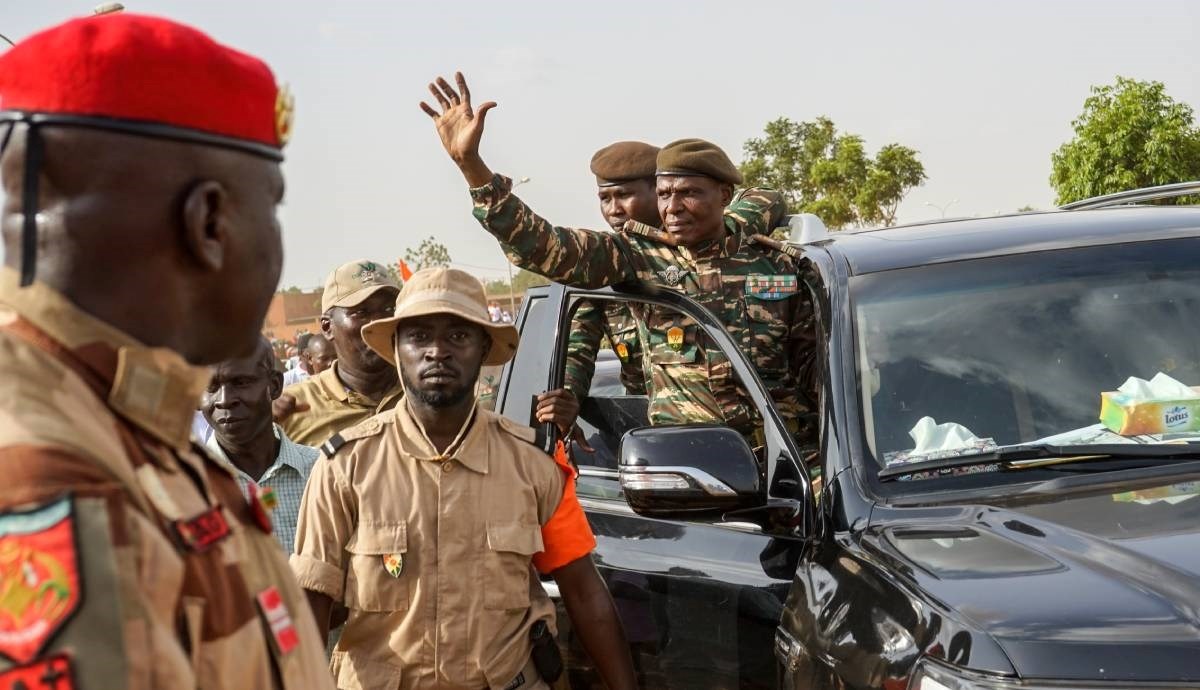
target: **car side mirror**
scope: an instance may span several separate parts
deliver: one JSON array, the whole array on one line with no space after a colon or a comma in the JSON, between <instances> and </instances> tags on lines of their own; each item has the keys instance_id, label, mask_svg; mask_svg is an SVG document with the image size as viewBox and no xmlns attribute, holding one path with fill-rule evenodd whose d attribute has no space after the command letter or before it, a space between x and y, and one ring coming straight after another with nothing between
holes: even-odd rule
<instances>
[{"instance_id":1,"label":"car side mirror","mask_svg":"<svg viewBox=\"0 0 1200 690\"><path fill-rule=\"evenodd\" d=\"M688 426L642 428L625 433L619 449L619 477L626 499L635 512L643 516L659 518L692 518L763 505L766 500L764 486L757 459L744 437L728 427L692 425Z\"/></svg>"}]
</instances>

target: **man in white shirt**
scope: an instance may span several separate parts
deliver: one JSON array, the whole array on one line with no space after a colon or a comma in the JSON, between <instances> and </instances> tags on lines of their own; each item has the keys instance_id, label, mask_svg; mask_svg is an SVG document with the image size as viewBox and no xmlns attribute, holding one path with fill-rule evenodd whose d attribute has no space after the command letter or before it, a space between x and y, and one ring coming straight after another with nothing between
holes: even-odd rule
<instances>
[{"instance_id":1,"label":"man in white shirt","mask_svg":"<svg viewBox=\"0 0 1200 690\"><path fill-rule=\"evenodd\" d=\"M282 391L283 375L275 369L273 355L269 342L263 339L253 356L224 362L214 367L212 379L202 398L201 411L213 430L205 445L213 455L233 468L244 493L250 500L257 519L269 521L276 538L287 553L293 550L298 511L306 482L319 453L317 449L293 443L272 420L272 402Z\"/></svg>"}]
</instances>

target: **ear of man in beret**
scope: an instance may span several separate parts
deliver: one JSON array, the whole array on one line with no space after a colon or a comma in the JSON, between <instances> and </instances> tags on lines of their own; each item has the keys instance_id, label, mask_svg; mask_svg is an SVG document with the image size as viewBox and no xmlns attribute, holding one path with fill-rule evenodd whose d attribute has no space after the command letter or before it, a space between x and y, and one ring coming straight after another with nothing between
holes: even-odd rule
<instances>
[{"instance_id":1,"label":"ear of man in beret","mask_svg":"<svg viewBox=\"0 0 1200 690\"><path fill-rule=\"evenodd\" d=\"M656 176L706 176L731 185L737 185L743 182L742 175L724 151L713 143L697 138L686 138L669 143L659 151L656 161Z\"/></svg>"},{"instance_id":2,"label":"ear of man in beret","mask_svg":"<svg viewBox=\"0 0 1200 690\"><path fill-rule=\"evenodd\" d=\"M653 178L656 173L657 157L660 151L658 147L643 142L633 141L621 141L602 148L592 156L590 169L595 174L598 187L613 186L634 180Z\"/></svg>"}]
</instances>

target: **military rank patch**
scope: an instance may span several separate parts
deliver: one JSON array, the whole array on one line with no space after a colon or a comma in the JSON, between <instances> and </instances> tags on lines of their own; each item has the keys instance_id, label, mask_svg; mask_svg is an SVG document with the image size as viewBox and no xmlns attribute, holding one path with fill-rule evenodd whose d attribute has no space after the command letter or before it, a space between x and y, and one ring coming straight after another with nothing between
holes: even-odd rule
<instances>
[{"instance_id":1,"label":"military rank patch","mask_svg":"<svg viewBox=\"0 0 1200 690\"><path fill-rule=\"evenodd\" d=\"M275 586L270 586L259 593L256 598L260 611L272 634L274 646L281 655L285 655L291 652L299 643L298 634L291 618L285 602Z\"/></svg>"},{"instance_id":2,"label":"military rank patch","mask_svg":"<svg viewBox=\"0 0 1200 690\"><path fill-rule=\"evenodd\" d=\"M57 655L25 665L15 667L0 673L0 690L74 690L75 686L69 658L65 655Z\"/></svg>"},{"instance_id":3,"label":"military rank patch","mask_svg":"<svg viewBox=\"0 0 1200 690\"><path fill-rule=\"evenodd\" d=\"M0 514L0 653L17 664L26 664L36 657L80 606L82 595L72 501L67 497L30 510ZM47 672L56 663L53 659L33 664L23 671L15 669L5 672L0 688L14 687L36 668ZM43 687L26 683L29 688Z\"/></svg>"},{"instance_id":4,"label":"military rank patch","mask_svg":"<svg viewBox=\"0 0 1200 690\"><path fill-rule=\"evenodd\" d=\"M745 294L758 299L769 300L781 300L790 297L798 292L798 276L790 274L769 275L765 274L751 274L746 277L745 288Z\"/></svg>"},{"instance_id":5,"label":"military rank patch","mask_svg":"<svg viewBox=\"0 0 1200 690\"><path fill-rule=\"evenodd\" d=\"M219 504L189 519L176 520L172 524L177 537L182 545L189 550L195 552L203 552L222 540L232 533Z\"/></svg>"},{"instance_id":6,"label":"military rank patch","mask_svg":"<svg viewBox=\"0 0 1200 690\"><path fill-rule=\"evenodd\" d=\"M657 272L660 277L670 286L676 286L680 284L687 272L676 265L671 265L666 268Z\"/></svg>"},{"instance_id":7,"label":"military rank patch","mask_svg":"<svg viewBox=\"0 0 1200 690\"><path fill-rule=\"evenodd\" d=\"M674 326L667 330L667 343L671 348L677 352L682 350L684 343L684 331L682 327Z\"/></svg>"},{"instance_id":8,"label":"military rank patch","mask_svg":"<svg viewBox=\"0 0 1200 690\"><path fill-rule=\"evenodd\" d=\"M401 575L403 568L403 555L399 553L387 554L383 556L383 562L385 569L392 578L397 578Z\"/></svg>"}]
</instances>

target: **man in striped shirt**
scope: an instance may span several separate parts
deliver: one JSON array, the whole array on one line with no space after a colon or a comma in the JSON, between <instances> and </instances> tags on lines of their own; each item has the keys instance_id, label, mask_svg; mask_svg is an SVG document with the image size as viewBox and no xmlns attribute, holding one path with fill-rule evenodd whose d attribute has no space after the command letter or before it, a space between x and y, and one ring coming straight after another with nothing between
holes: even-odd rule
<instances>
[{"instance_id":1,"label":"man in striped shirt","mask_svg":"<svg viewBox=\"0 0 1200 690\"><path fill-rule=\"evenodd\" d=\"M306 482L319 453L317 449L296 444L272 420L272 402L282 392L282 374L276 371L271 347L264 337L253 356L226 361L214 367L212 379L202 398L201 410L214 431L205 444L213 455L233 469L243 492L259 515L270 520L274 535L287 554L292 552L299 508Z\"/></svg>"}]
</instances>

